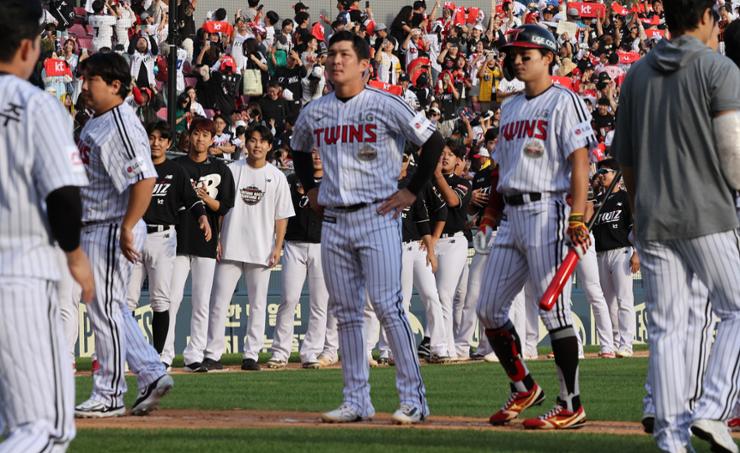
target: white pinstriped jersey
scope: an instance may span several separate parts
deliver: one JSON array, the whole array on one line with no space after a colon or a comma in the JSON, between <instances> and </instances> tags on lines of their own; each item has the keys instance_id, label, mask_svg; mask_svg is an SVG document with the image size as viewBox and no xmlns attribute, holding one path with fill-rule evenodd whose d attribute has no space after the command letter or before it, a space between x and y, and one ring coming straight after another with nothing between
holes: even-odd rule
<instances>
[{"instance_id":1,"label":"white pinstriped jersey","mask_svg":"<svg viewBox=\"0 0 740 453\"><path fill-rule=\"evenodd\" d=\"M503 194L538 192L562 193L569 191L572 166L567 159L574 150L582 148L590 149L597 144L591 126L591 117L582 100L572 91L553 84L548 90L529 100L523 93L513 97L502 106L501 119L498 140L492 158L500 165L499 182L496 190Z\"/></svg>"},{"instance_id":2,"label":"white pinstriped jersey","mask_svg":"<svg viewBox=\"0 0 740 453\"><path fill-rule=\"evenodd\" d=\"M344 206L370 202L388 197L397 191L397 183L405 141L409 140L418 145L423 144L435 130L435 126L426 117L423 112L417 114L399 97L367 86L362 92L346 102L340 101L332 92L308 104L302 111L295 125L291 145L293 150L308 152L317 148L321 156L325 173L319 191L319 204L329 207Z\"/></svg>"},{"instance_id":3,"label":"white pinstriped jersey","mask_svg":"<svg viewBox=\"0 0 740 453\"><path fill-rule=\"evenodd\" d=\"M133 110L128 104L124 103L107 112L88 121L81 132L79 144L80 155L85 167L90 183L81 193L83 202L83 222L111 222L116 223L121 221L127 209L129 197L129 186L143 179L158 177L151 160L150 147L146 132Z\"/></svg>"},{"instance_id":4,"label":"white pinstriped jersey","mask_svg":"<svg viewBox=\"0 0 740 453\"><path fill-rule=\"evenodd\" d=\"M84 186L88 182L72 136L72 119L56 99L22 79L7 74L0 76L0 276L22 276L54 280L58 278L57 253L50 238L49 227L45 209L45 199L54 190L67 186Z\"/></svg>"}]
</instances>

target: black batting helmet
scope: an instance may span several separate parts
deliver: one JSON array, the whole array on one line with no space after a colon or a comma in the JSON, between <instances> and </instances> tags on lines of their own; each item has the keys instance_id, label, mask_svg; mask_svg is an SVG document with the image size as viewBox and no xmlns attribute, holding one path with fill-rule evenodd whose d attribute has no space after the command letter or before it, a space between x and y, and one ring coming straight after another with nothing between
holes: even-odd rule
<instances>
[{"instance_id":1,"label":"black batting helmet","mask_svg":"<svg viewBox=\"0 0 740 453\"><path fill-rule=\"evenodd\" d=\"M542 49L557 54L558 50L558 46L557 41L551 32L545 28L534 24L526 24L511 30L507 34L507 42L502 47L503 52L514 47ZM504 63L504 76L509 80L514 79L513 64L512 60L508 51Z\"/></svg>"}]
</instances>

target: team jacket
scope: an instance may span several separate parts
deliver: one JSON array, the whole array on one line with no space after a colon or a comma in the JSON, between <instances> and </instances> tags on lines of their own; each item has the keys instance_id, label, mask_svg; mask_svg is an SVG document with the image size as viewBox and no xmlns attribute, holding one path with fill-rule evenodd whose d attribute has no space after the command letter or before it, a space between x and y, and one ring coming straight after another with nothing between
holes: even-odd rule
<instances>
[{"instance_id":1,"label":"team jacket","mask_svg":"<svg viewBox=\"0 0 740 453\"><path fill-rule=\"evenodd\" d=\"M596 244L596 251L599 252L631 246L628 236L632 228L632 216L629 205L627 192L623 190L619 190L611 195L605 202L601 211L594 223L593 232ZM602 195L599 201L604 199L604 195Z\"/></svg>"}]
</instances>

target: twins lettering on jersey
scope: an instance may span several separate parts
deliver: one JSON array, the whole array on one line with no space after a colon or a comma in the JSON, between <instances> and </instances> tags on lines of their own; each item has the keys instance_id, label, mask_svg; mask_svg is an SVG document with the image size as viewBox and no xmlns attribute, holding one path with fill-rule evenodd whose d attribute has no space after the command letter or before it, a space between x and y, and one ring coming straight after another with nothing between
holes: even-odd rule
<instances>
[{"instance_id":1,"label":"twins lettering on jersey","mask_svg":"<svg viewBox=\"0 0 740 453\"><path fill-rule=\"evenodd\" d=\"M347 124L335 126L327 128L317 128L312 130L316 141L315 146L320 147L323 145L333 145L339 143L345 144L358 143L377 143L377 124L369 123L365 124Z\"/></svg>"},{"instance_id":2,"label":"twins lettering on jersey","mask_svg":"<svg viewBox=\"0 0 740 453\"><path fill-rule=\"evenodd\" d=\"M501 135L507 142L515 139L521 139L525 137L534 138L543 141L547 139L547 135L548 121L544 119L536 119L534 120L520 120L511 122L504 125L501 129Z\"/></svg>"}]
</instances>

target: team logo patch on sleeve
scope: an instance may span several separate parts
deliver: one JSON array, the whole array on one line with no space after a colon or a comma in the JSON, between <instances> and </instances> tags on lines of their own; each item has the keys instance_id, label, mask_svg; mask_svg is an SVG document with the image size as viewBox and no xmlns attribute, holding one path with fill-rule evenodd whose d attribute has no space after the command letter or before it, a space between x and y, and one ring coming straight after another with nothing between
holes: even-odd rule
<instances>
[{"instance_id":1,"label":"team logo patch on sleeve","mask_svg":"<svg viewBox=\"0 0 740 453\"><path fill-rule=\"evenodd\" d=\"M573 132L576 138L586 138L593 134L593 130L591 126L590 122L586 121L576 125Z\"/></svg>"},{"instance_id":2,"label":"team logo patch on sleeve","mask_svg":"<svg viewBox=\"0 0 740 453\"><path fill-rule=\"evenodd\" d=\"M418 137L422 137L425 131L431 123L427 118L423 111L413 117L409 123L412 126L415 133Z\"/></svg>"},{"instance_id":3,"label":"team logo patch on sleeve","mask_svg":"<svg viewBox=\"0 0 740 453\"><path fill-rule=\"evenodd\" d=\"M124 169L127 177L132 178L142 173L146 170L146 164L143 158L137 157L127 162L124 166Z\"/></svg>"}]
</instances>

